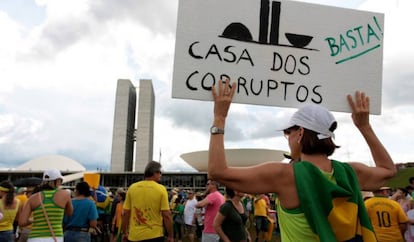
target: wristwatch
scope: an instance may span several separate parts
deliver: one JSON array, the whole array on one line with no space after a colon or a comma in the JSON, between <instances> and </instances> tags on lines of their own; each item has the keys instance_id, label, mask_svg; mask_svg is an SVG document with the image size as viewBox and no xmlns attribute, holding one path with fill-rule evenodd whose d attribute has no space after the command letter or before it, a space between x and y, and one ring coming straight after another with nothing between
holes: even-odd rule
<instances>
[{"instance_id":1,"label":"wristwatch","mask_svg":"<svg viewBox=\"0 0 414 242\"><path fill-rule=\"evenodd\" d=\"M210 133L213 135L220 134L224 134L224 129L213 126L212 126L210 130Z\"/></svg>"}]
</instances>

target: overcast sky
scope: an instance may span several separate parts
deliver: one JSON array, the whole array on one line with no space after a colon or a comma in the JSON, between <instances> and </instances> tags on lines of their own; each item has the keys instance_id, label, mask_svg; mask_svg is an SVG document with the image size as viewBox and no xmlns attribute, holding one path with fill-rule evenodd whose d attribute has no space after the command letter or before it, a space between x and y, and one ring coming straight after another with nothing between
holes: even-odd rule
<instances>
[{"instance_id":1,"label":"overcast sky","mask_svg":"<svg viewBox=\"0 0 414 242\"><path fill-rule=\"evenodd\" d=\"M209 131L212 121L212 102L171 99L171 92L178 0L73 0L69 1L53 0L1 0L0 5L0 168L13 168L31 159L46 155L56 154L63 155L78 161L89 169L109 169L116 85L118 78L130 79L137 87L140 79L153 79L156 99L154 149L154 160L159 160L161 151L161 161L165 170L187 170L192 168L182 161L179 155L183 153L208 149ZM382 115L371 117L372 125L396 163L413 162L414 112L413 102L414 98L414 49L413 45L414 33L412 29L414 0L357 0L347 1L309 0L309 2L385 13L385 30L383 72ZM236 104L231 107L226 131L225 142L227 148L259 148L288 150L287 143L281 132L275 132L276 124L292 113L293 109ZM335 112L339 125L336 134L336 143L342 147L331 157L345 161L361 161L367 164L373 164L367 145L353 125L349 114Z\"/></svg>"}]
</instances>

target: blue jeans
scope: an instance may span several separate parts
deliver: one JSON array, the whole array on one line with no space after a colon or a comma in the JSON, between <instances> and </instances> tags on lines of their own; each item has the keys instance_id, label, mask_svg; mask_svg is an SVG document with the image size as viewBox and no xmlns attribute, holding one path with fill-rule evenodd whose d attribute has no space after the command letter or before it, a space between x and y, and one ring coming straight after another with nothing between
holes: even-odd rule
<instances>
[{"instance_id":1,"label":"blue jeans","mask_svg":"<svg viewBox=\"0 0 414 242\"><path fill-rule=\"evenodd\" d=\"M91 238L89 232L75 231L68 230L64 232L64 241L67 242L91 242Z\"/></svg>"},{"instance_id":2,"label":"blue jeans","mask_svg":"<svg viewBox=\"0 0 414 242\"><path fill-rule=\"evenodd\" d=\"M14 242L14 238L13 231L11 230L9 231L1 231L0 234L0 241L3 242Z\"/></svg>"}]
</instances>

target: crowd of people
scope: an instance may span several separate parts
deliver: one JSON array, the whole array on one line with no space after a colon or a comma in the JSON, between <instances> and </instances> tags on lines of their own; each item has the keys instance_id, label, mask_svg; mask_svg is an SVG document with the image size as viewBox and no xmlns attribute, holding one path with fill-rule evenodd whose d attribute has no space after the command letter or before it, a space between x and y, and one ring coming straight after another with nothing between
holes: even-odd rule
<instances>
[{"instance_id":1,"label":"crowd of people","mask_svg":"<svg viewBox=\"0 0 414 242\"><path fill-rule=\"evenodd\" d=\"M406 187L393 189L382 186L396 174L396 168L389 154L376 135L369 121L369 98L362 91L346 97L352 112L352 120L370 149L375 165L371 167L359 162L340 162L329 158L338 147L333 140L337 123L331 112L319 105L306 105L298 109L284 126L280 127L288 142L291 161L287 163L270 161L250 167L231 167L227 165L224 144L225 124L236 86L227 81L217 83L212 89L214 104L214 118L211 130L208 163L208 178L205 191L197 191L174 188L170 191L161 183L162 168L160 163L151 161L146 165L143 180L131 184L126 190L118 189L114 198L110 203L98 201L98 190L91 189L87 182L78 182L74 191L60 189L63 179L59 170L51 169L44 172L42 185L30 190L30 196L16 195L14 185L7 181L0 183L0 193L2 201L0 205L0 241L11 242L16 240L33 242L48 241L91 241L102 223L106 223L110 234L110 241L180 242L184 240L207 242L225 242L270 241L276 230L282 242L311 241L325 242L338 241L414 241L414 219L413 198L414 176ZM17 221L18 233L13 225Z\"/></svg>"},{"instance_id":2,"label":"crowd of people","mask_svg":"<svg viewBox=\"0 0 414 242\"><path fill-rule=\"evenodd\" d=\"M156 162L150 162L145 169L144 180L133 184L126 189L120 188L113 193L112 199L108 204L97 200L96 189L90 187L87 182L81 181L76 184L73 190L62 188L63 177L58 169L46 170L43 175L43 180L40 186L15 188L11 182L7 181L0 182L0 196L2 200L0 204L0 241L11 242L19 241L23 242L54 241L79 242L88 241L141 241L147 239L151 241L196 241L244 241L251 240L252 236L247 228L258 225L255 221L255 211L259 210L255 197L232 189L220 186L218 182L211 180L207 181L205 190L198 191L175 188L167 192L166 187L159 183L161 176L161 165ZM104 229L99 223L109 223L109 231L105 238L97 239L97 230ZM269 199L266 199L266 217L269 213L271 204ZM267 198L264 194L256 198ZM104 203L108 207L101 207ZM109 220L104 217L110 216ZM142 196L137 194L147 194Z\"/></svg>"},{"instance_id":3,"label":"crowd of people","mask_svg":"<svg viewBox=\"0 0 414 242\"><path fill-rule=\"evenodd\" d=\"M44 170L42 181L38 186L20 187L17 190L10 181L4 181L0 183L0 195L1 199L0 208L0 242L22 242L65 241L69 242L98 241L119 241L115 238L118 234L115 225L107 235L108 239L102 238L96 239L99 222L102 222L102 218L99 212L99 202L93 194L97 192L84 181L78 182L73 190L62 188L63 177L58 169L54 169ZM113 214L108 210L107 215L113 218L113 223L120 225L120 217L122 214L123 207L122 197L125 198L125 192L121 189L117 191L114 201L116 209Z\"/></svg>"},{"instance_id":4,"label":"crowd of people","mask_svg":"<svg viewBox=\"0 0 414 242\"><path fill-rule=\"evenodd\" d=\"M275 234L279 237L279 222L275 212L278 202L276 194L247 194L227 187L219 186L218 182L211 179L207 181L205 190L199 191L175 188L168 191L159 182L161 167L159 163L153 162L146 167L148 178L125 190L121 187L115 192L108 211L111 215L109 237L105 241L144 241L146 236L151 241L163 241L167 238L171 241L249 241L270 241ZM93 241L93 233L99 219L98 209L92 195L93 191L86 182L78 182L73 191L59 188L63 179L58 170L49 170L44 173L44 182L38 187L16 189L10 181L0 182L0 194L2 201L0 205L0 241ZM414 241L414 193L411 183L405 187L398 188L382 187L372 192L361 192L364 203L378 241ZM139 189L150 189L155 196L144 199L131 191L150 193ZM156 195L151 185L155 185L163 196ZM161 197L165 204L159 207L156 201ZM157 215L162 217L156 224ZM145 232L147 229L158 234ZM135 221L134 225L125 225L131 222ZM143 201L143 206L136 198ZM413 176L409 182L414 183ZM132 207L144 209L137 210ZM123 215L129 213L128 217Z\"/></svg>"},{"instance_id":5,"label":"crowd of people","mask_svg":"<svg viewBox=\"0 0 414 242\"><path fill-rule=\"evenodd\" d=\"M149 162L145 170L145 179L133 184L127 189L120 188L115 192L109 207L105 209L110 215L110 232L103 241L178 241L200 241L207 242L253 241L257 242L270 241L275 234L280 238L280 225L278 210L280 203L279 197L274 193L247 194L221 185L215 180L209 179L206 184L206 189L201 191L175 188L168 192L165 186L159 183L161 176L161 165L156 162ZM0 194L2 201L0 205L0 241L77 241L94 241L94 233L100 219L99 209L93 195L94 190L84 181L78 182L74 190L60 189L63 178L58 170L52 169L44 172L42 184L35 188L16 189L10 181L0 182ZM372 192L362 192L361 195L377 241L383 242L392 241L414 241L414 207L413 176L410 180L410 184L403 188L380 187Z\"/></svg>"}]
</instances>

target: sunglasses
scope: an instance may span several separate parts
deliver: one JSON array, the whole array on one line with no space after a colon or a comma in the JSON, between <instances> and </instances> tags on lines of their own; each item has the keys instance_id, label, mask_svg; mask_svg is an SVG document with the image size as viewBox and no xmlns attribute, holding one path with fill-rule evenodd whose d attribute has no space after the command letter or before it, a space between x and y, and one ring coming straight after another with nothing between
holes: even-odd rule
<instances>
[{"instance_id":1,"label":"sunglasses","mask_svg":"<svg viewBox=\"0 0 414 242\"><path fill-rule=\"evenodd\" d=\"M283 130L283 133L286 139L288 139L290 135L293 131L295 131L299 130L300 127L298 126L293 126L287 129Z\"/></svg>"}]
</instances>

